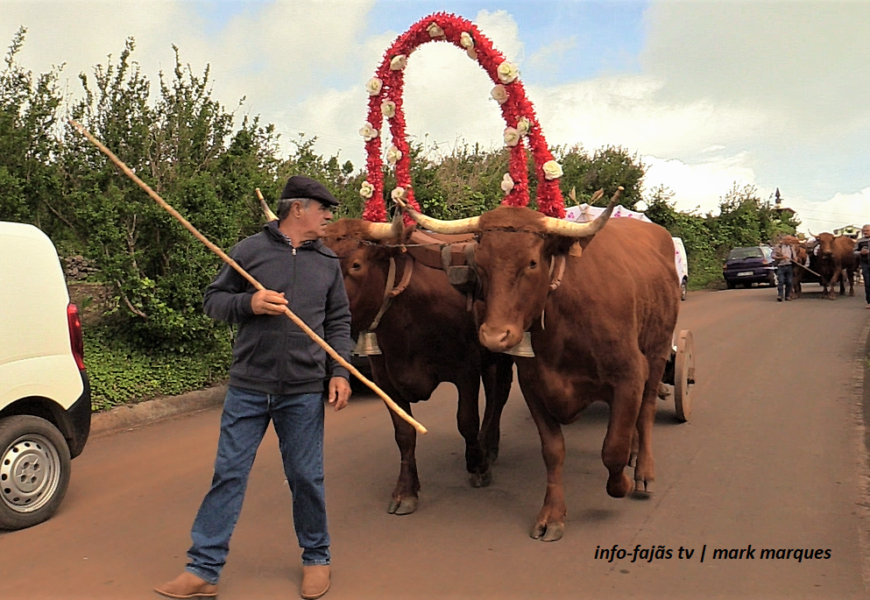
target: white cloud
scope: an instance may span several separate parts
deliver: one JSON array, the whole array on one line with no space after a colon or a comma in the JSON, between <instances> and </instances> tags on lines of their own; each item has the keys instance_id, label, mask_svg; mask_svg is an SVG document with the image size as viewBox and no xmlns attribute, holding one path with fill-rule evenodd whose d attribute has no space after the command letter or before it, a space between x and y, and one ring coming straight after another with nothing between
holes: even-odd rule
<instances>
[{"instance_id":1,"label":"white cloud","mask_svg":"<svg viewBox=\"0 0 870 600\"><path fill-rule=\"evenodd\" d=\"M572 37L567 39L557 39L545 46L541 48L528 58L526 65L530 70L534 70L538 76L555 74L557 70L557 65L563 61L572 59L569 51L577 51L577 42L576 37Z\"/></svg>"},{"instance_id":2,"label":"white cloud","mask_svg":"<svg viewBox=\"0 0 870 600\"><path fill-rule=\"evenodd\" d=\"M213 33L206 34L207 24L195 10L197 5L181 0L83 0L79 1L5 2L0 17L0 34L10 40L20 25L28 29L19 61L34 72L46 72L52 65L68 62L63 74L72 93L81 89L75 77L82 72L90 75L95 64L106 64L110 53L115 64L127 37L135 38L136 48L131 58L140 65L144 74L156 84L158 71L170 72L174 67L173 44L179 48L182 62L190 65L194 74L200 75L209 64L215 96L231 109L245 96L249 112L261 115L267 121L317 92L329 89L329 80L348 75L355 77L358 57L365 52L360 41L373 0L362 1L320 2L313 0L284 0L248 4L248 9L230 18L226 25Z\"/></svg>"},{"instance_id":3,"label":"white cloud","mask_svg":"<svg viewBox=\"0 0 870 600\"><path fill-rule=\"evenodd\" d=\"M551 144L580 143L587 147L598 147L606 145L620 145L641 153L662 156L694 157L712 145L726 146L738 143L741 129L760 127L764 121L764 115L747 108L717 106L710 102L701 100L690 103L662 103L656 97L663 84L662 80L646 76L602 77L604 78L541 89L531 89L528 94L536 99L537 112Z\"/></svg>"},{"instance_id":4,"label":"white cloud","mask_svg":"<svg viewBox=\"0 0 870 600\"><path fill-rule=\"evenodd\" d=\"M865 121L870 110L865 100L870 94L870 78L861 76L870 60L870 4L862 2L813 1L807 2L663 2L652 2L646 14L648 41L642 59L646 72L662 77L667 83L661 95L669 101L684 99L707 99L719 104L749 105L777 117L768 123L761 135L780 136L781 145L798 140L816 140L820 137L847 131L856 122Z\"/></svg>"},{"instance_id":5,"label":"white cloud","mask_svg":"<svg viewBox=\"0 0 870 600\"><path fill-rule=\"evenodd\" d=\"M828 231L848 225L854 225L861 226L870 222L870 186L854 193L846 194L837 193L833 198L823 202L813 202L802 199L784 200L784 204L796 210L802 223L798 230L806 232L811 230L815 233Z\"/></svg>"},{"instance_id":6,"label":"white cloud","mask_svg":"<svg viewBox=\"0 0 870 600\"><path fill-rule=\"evenodd\" d=\"M648 168L645 178L645 187L646 193L659 186L669 187L675 194L675 206L678 210L686 212L696 211L700 214L717 213L720 199L736 184L741 188L746 185L755 185L755 172L746 164L748 157L744 153L733 156L716 158L706 162L695 164L687 164L675 159L667 160L649 156L642 157Z\"/></svg>"}]
</instances>

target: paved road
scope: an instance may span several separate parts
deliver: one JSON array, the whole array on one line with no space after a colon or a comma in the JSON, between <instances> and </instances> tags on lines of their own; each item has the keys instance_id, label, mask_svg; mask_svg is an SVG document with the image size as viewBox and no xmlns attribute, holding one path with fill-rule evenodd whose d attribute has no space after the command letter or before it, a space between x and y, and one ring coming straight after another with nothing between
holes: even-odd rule
<instances>
[{"instance_id":1,"label":"paved road","mask_svg":"<svg viewBox=\"0 0 870 600\"><path fill-rule=\"evenodd\" d=\"M694 330L699 381L694 390L695 408L690 424L675 423L672 402L661 402L655 432L657 494L649 501L609 498L605 492L606 471L599 458L608 408L594 404L579 422L565 429L568 452L565 475L569 513L564 540L547 545L526 535L543 499L545 476L537 434L517 388L504 414L502 450L492 487L472 490L465 482L462 441L455 428L454 390L444 385L414 413L431 431L419 440L418 458L423 488L419 512L402 518L384 512L399 466L386 408L375 398L357 398L345 412L327 416L327 483L334 556L333 599L585 598L865 598L867 512L867 467L861 410L863 368L858 357L864 349L870 317L859 297L824 301L813 286L802 301L778 304L769 288L694 294L683 304L679 327ZM49 522L29 530L0 534L0 598L5 600L155 598L151 586L173 576L184 566L190 524L210 479L219 418L215 409L134 430L96 438L75 462L70 491L59 513ZM221 585L222 600L294 598L301 571L276 441L270 430L258 457ZM821 558L761 559L761 549L823 550ZM630 561L636 545L672 550L671 559ZM628 548L629 557L611 562L594 558L598 548ZM750 549L754 558L713 559L714 549ZM694 550L691 558L679 559L679 548Z\"/></svg>"}]
</instances>

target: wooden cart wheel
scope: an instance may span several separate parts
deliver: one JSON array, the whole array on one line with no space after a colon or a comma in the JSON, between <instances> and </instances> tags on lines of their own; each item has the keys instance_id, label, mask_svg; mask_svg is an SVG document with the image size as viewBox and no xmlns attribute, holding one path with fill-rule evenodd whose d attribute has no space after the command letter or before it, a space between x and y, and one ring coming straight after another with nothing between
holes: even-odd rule
<instances>
[{"instance_id":1,"label":"wooden cart wheel","mask_svg":"<svg viewBox=\"0 0 870 600\"><path fill-rule=\"evenodd\" d=\"M691 387L695 382L695 366L693 337L690 330L682 330L679 335L675 363L674 391L676 415L679 421L684 422L689 420L692 408L691 393Z\"/></svg>"}]
</instances>

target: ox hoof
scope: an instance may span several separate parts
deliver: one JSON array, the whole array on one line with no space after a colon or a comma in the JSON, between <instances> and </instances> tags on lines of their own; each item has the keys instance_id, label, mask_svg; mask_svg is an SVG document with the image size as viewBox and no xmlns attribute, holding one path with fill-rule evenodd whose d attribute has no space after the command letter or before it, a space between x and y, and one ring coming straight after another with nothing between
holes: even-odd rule
<instances>
[{"instance_id":1,"label":"ox hoof","mask_svg":"<svg viewBox=\"0 0 870 600\"><path fill-rule=\"evenodd\" d=\"M607 492L611 497L618 498L624 498L632 491L633 485L632 481L625 473L621 473L615 477L609 477L607 484Z\"/></svg>"},{"instance_id":2,"label":"ox hoof","mask_svg":"<svg viewBox=\"0 0 870 600\"><path fill-rule=\"evenodd\" d=\"M529 535L534 539L546 542L552 542L560 540L563 536L564 532L564 523L558 522L554 522L550 523L536 523Z\"/></svg>"},{"instance_id":3,"label":"ox hoof","mask_svg":"<svg viewBox=\"0 0 870 600\"><path fill-rule=\"evenodd\" d=\"M635 480L635 486L632 495L634 498L643 499L647 499L651 497L654 491L654 481Z\"/></svg>"},{"instance_id":4,"label":"ox hoof","mask_svg":"<svg viewBox=\"0 0 870 600\"><path fill-rule=\"evenodd\" d=\"M474 488L486 487L490 485L492 481L492 474L490 470L488 470L483 473L469 473L469 479L470 485Z\"/></svg>"},{"instance_id":5,"label":"ox hoof","mask_svg":"<svg viewBox=\"0 0 870 600\"><path fill-rule=\"evenodd\" d=\"M636 465L638 453L633 451L630 455L628 463L628 467L630 467L634 468Z\"/></svg>"},{"instance_id":6,"label":"ox hoof","mask_svg":"<svg viewBox=\"0 0 870 600\"><path fill-rule=\"evenodd\" d=\"M401 516L410 514L416 511L418 504L418 497L410 497L400 500L392 499L387 510L387 513Z\"/></svg>"}]
</instances>

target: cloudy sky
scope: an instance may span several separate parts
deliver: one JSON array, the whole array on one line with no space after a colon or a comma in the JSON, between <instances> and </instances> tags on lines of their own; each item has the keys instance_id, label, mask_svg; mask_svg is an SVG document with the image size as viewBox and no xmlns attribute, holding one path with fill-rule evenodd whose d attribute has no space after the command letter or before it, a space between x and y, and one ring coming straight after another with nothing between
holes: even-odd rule
<instances>
[{"instance_id":1,"label":"cloudy sky","mask_svg":"<svg viewBox=\"0 0 870 600\"><path fill-rule=\"evenodd\" d=\"M616 144L638 154L647 166L646 187L669 186L680 210L712 211L734 183L755 185L763 199L779 188L785 204L797 210L804 229L818 231L870 220L870 1L694 0L603 1L551 0L498 1L360 0L191 1L187 0L0 0L0 37L8 45L20 25L28 29L20 63L37 74L63 62L63 78L71 95L79 92L78 74L119 55L128 36L136 39L134 57L151 80L174 66L173 43L196 74L210 64L215 96L231 109L246 98L238 114L252 114L276 125L286 149L300 132L318 139L317 151L363 165L364 149L358 131L365 120L367 95L364 88L391 42L414 22L436 11L451 12L475 22L509 60L519 65L521 76L549 144L579 144L589 150ZM409 134L435 153L467 142L499 147L503 125L496 103L488 97L492 84L476 63L450 44L426 44L413 54L406 71L405 106Z\"/></svg>"}]
</instances>

